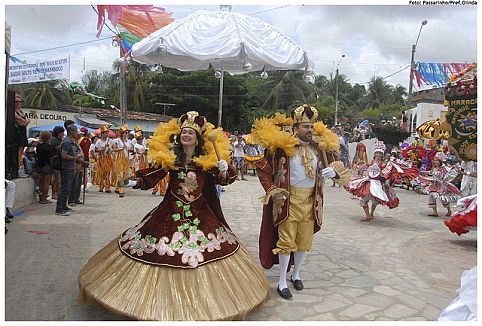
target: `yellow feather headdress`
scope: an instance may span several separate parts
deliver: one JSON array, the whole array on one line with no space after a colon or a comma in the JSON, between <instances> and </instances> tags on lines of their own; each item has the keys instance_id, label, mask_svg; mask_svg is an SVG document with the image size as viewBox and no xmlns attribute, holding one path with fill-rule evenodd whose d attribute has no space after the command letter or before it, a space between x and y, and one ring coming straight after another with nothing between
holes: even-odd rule
<instances>
[{"instance_id":1,"label":"yellow feather headdress","mask_svg":"<svg viewBox=\"0 0 482 326\"><path fill-rule=\"evenodd\" d=\"M177 119L173 119L166 123L160 123L156 129L153 136L149 137L148 144L149 149L148 154L148 159L152 160L154 167L160 167L166 170L172 169L177 170L178 168L175 163L176 157L172 150L174 146L173 136L176 136L180 134L181 129L178 123ZM203 148L206 154L193 158L193 162L200 166L204 170L208 170L217 167L217 162L218 160L212 142L208 140L209 133L214 132L216 135L216 142L221 159L228 161L230 156L229 147L230 147L229 140L226 135L222 132L222 128L215 128L212 124L208 123L205 131L202 136L204 140L204 144Z\"/></svg>"}]
</instances>

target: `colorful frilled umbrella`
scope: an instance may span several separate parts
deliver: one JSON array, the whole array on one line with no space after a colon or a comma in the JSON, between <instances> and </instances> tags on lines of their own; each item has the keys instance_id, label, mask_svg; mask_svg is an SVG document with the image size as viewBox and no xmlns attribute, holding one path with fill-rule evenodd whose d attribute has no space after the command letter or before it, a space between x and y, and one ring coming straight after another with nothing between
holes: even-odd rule
<instances>
[{"instance_id":1,"label":"colorful frilled umbrella","mask_svg":"<svg viewBox=\"0 0 482 326\"><path fill-rule=\"evenodd\" d=\"M448 109L446 117L447 122L451 125L451 136L449 139L449 144L451 151L464 161L477 161L477 68L476 64L471 64L467 69L458 74L453 76L445 87L445 98Z\"/></svg>"}]
</instances>

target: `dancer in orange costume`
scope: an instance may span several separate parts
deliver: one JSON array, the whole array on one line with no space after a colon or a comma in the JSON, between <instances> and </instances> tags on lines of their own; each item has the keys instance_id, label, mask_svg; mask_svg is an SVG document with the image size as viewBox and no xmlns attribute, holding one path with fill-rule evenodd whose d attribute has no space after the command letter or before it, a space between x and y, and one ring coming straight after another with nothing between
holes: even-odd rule
<instances>
[{"instance_id":1,"label":"dancer in orange costume","mask_svg":"<svg viewBox=\"0 0 482 326\"><path fill-rule=\"evenodd\" d=\"M112 167L113 166L112 147L113 140L108 137L109 125L103 125L101 128L101 138L97 141L95 145L96 149L95 150L98 156L97 161L97 167L99 187L99 192L103 192L105 187L105 193L111 193L110 187Z\"/></svg>"},{"instance_id":2,"label":"dancer in orange costume","mask_svg":"<svg viewBox=\"0 0 482 326\"><path fill-rule=\"evenodd\" d=\"M119 137L113 141L113 158L114 156L113 171L115 176L116 182L116 187L115 192L119 194L119 197L123 198L125 193L124 188L124 180L128 178L129 171L130 165L128 154L128 142L127 135L129 131L127 125L124 124L120 127L119 132Z\"/></svg>"}]
</instances>

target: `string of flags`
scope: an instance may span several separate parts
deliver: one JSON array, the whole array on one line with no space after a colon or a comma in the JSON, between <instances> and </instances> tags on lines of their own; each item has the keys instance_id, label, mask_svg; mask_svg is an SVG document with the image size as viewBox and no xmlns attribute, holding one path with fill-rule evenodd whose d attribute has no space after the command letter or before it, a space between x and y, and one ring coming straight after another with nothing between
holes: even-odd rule
<instances>
[{"instance_id":1,"label":"string of flags","mask_svg":"<svg viewBox=\"0 0 482 326\"><path fill-rule=\"evenodd\" d=\"M437 86L441 87L445 85L449 80L451 76L460 72L468 67L470 65L467 63L435 63L417 62L417 68L414 72L414 76L419 89L423 85L433 86Z\"/></svg>"}]
</instances>

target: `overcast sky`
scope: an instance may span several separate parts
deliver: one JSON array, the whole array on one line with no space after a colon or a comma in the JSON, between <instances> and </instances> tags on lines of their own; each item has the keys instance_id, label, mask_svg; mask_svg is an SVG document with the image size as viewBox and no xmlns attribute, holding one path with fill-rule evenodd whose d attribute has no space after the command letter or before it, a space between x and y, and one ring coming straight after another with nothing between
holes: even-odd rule
<instances>
[{"instance_id":1,"label":"overcast sky","mask_svg":"<svg viewBox=\"0 0 482 326\"><path fill-rule=\"evenodd\" d=\"M315 73L327 76L332 72L343 54L347 55L339 65L340 73L346 75L350 83L367 84L373 75L385 77L409 65L412 45L416 40L422 21L427 20L428 24L423 27L415 56L415 61L426 62L475 62L477 57L476 6L379 6L291 5L247 6L233 5L233 11L254 16L272 25L293 39L306 50L315 64ZM79 81L84 70L110 70L112 63L119 55L119 49L112 46L110 39L71 47L22 55L17 54L95 40L97 16L91 6L62 6L6 5L5 10L5 21L12 26L12 45L11 54L30 63L69 56L71 60L71 81ZM219 10L219 5L189 6L163 5L167 12L172 12L176 21L198 10ZM408 88L409 68L386 79L392 85L400 84ZM112 36L112 32L104 27L100 38Z\"/></svg>"}]
</instances>

